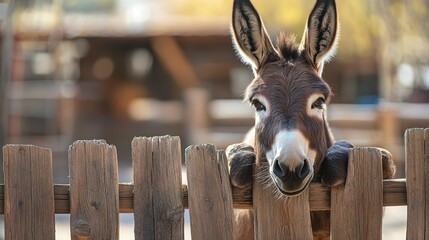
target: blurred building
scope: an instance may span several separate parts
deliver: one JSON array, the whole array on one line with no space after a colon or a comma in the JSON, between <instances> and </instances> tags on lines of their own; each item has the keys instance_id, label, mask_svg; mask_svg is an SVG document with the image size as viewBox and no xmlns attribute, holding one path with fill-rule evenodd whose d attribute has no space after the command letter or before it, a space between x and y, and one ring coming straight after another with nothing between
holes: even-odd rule
<instances>
[{"instance_id":1,"label":"blurred building","mask_svg":"<svg viewBox=\"0 0 429 240\"><path fill-rule=\"evenodd\" d=\"M133 136L181 135L183 146L211 141L221 148L239 140L253 123L251 109L240 100L243 90L252 77L251 71L237 60L229 35L230 2L168 0L158 1L142 0L56 1L26 1L2 6L2 78L3 118L6 122L4 137L6 143L29 143L52 148L59 173L67 176L66 162L68 145L75 140L101 138L118 147L119 159L126 165L131 165L130 144ZM347 139L359 145L375 145L390 148L402 158L402 135L406 127L427 127L429 122L429 109L425 103L429 103L429 61L427 52L429 31L422 23L411 29L404 22L427 21L428 3L415 0L406 2L396 1L338 3L343 34L337 56L325 69L324 77L331 86L335 94L330 112L331 125L338 139ZM277 1L263 5L261 1L254 0L256 5L261 5L261 13L273 35L280 29L301 33L313 1ZM412 14L411 9L420 9Z\"/></svg>"}]
</instances>

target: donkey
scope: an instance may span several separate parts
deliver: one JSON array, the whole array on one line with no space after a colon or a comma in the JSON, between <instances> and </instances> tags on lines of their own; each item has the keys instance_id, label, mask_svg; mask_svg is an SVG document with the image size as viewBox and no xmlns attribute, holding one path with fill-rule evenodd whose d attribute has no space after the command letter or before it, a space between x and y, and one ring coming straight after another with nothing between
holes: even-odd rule
<instances>
[{"instance_id":1,"label":"donkey","mask_svg":"<svg viewBox=\"0 0 429 240\"><path fill-rule=\"evenodd\" d=\"M228 147L226 151L229 164L231 181L234 186L247 189L252 186L255 161L268 162L270 181L281 196L292 197L301 194L312 181L319 181L325 186L330 187L343 184L347 173L348 153L354 146L346 141L335 142L326 119L326 108L332 96L331 89L322 78L324 63L334 54L338 39L338 19L335 0L317 0L308 18L301 44L296 44L294 35L279 34L276 47L272 43L260 17L250 0L234 0L232 18L232 33L233 44L242 60L251 66L255 77L246 88L244 99L255 107L255 125L242 143L234 144ZM234 239L253 239L253 214L251 210L235 210ZM330 220L328 211L311 212L314 239L329 239ZM383 178L392 178L395 173L395 167L390 152L380 148L382 154Z\"/></svg>"}]
</instances>

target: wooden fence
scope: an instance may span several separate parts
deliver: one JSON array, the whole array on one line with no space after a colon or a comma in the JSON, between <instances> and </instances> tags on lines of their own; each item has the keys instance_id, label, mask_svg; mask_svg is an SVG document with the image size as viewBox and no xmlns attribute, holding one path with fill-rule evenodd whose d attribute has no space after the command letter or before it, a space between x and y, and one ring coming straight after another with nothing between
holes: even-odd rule
<instances>
[{"instance_id":1,"label":"wooden fence","mask_svg":"<svg viewBox=\"0 0 429 240\"><path fill-rule=\"evenodd\" d=\"M411 129L406 131L407 179L382 180L381 154L374 148L356 148L351 153L346 186L328 189L314 182L308 191L298 197L286 199L274 199L270 190L255 182L253 194L231 189L224 152L211 145L201 145L188 147L185 152L188 185L182 185L182 167L180 139L176 137L137 137L132 142L132 151L134 184L118 184L118 165L116 148L101 140L77 141L69 147L70 185L53 184L51 150L29 145L8 145L3 148L5 184L0 187L0 211L5 217L5 239L55 239L55 225L54 218L56 213L70 213L71 239L119 239L119 213L134 213L135 225L135 239L184 239L184 209L189 208L192 239L232 239L233 208L253 208L256 216L255 233L258 239L284 239L286 235L293 239L312 239L309 210L331 210L332 239L381 239L382 206L408 205L407 239L429 239L428 213L429 209L429 170L429 129Z\"/></svg>"}]
</instances>

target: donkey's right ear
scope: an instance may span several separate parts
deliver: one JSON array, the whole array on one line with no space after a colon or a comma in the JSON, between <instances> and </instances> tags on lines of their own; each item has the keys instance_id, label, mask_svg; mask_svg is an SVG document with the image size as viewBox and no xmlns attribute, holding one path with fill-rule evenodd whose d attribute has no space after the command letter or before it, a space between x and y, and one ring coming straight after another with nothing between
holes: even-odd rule
<instances>
[{"instance_id":1,"label":"donkey's right ear","mask_svg":"<svg viewBox=\"0 0 429 240\"><path fill-rule=\"evenodd\" d=\"M250 0L234 0L232 18L232 36L234 44L239 54L244 62L250 64L253 68L255 72L264 64L269 61L275 60L278 56L267 33L260 17Z\"/></svg>"}]
</instances>

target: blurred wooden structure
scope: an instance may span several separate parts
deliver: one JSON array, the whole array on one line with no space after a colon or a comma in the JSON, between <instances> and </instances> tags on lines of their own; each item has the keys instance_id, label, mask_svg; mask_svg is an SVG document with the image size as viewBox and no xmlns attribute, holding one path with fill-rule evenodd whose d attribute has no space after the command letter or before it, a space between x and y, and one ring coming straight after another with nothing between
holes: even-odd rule
<instances>
[{"instance_id":1,"label":"blurred wooden structure","mask_svg":"<svg viewBox=\"0 0 429 240\"><path fill-rule=\"evenodd\" d=\"M276 200L276 209L258 197L262 189L258 188L259 182L255 182L253 195L230 187L225 153L211 145L200 145L187 148L185 153L188 185L181 185L181 170L180 138L174 137L134 138L132 145L134 168L134 184L118 184L116 147L101 140L77 141L69 148L70 185L54 185L52 178L52 150L29 145L6 145L3 149L4 165L6 181L0 188L0 212L5 214L6 239L39 238L54 239L55 228L53 220L56 213L71 213L71 239L78 239L105 235L112 239L119 239L119 212L135 212L135 238L141 239L145 236L166 239L183 239L184 209L189 207L192 236L198 238L212 237L222 239L232 239L233 208L264 208L263 212L255 211L258 220L255 224L257 239L264 239L268 233L273 239L277 236L306 236L311 239L310 215L309 210L331 210L332 227L332 239L356 238L361 239L381 239L382 206L408 205L407 239L426 239L425 234L428 225L426 208L427 168L424 163L428 156L429 140L429 129L408 129L405 135L407 158L407 179L382 180L381 152L372 148L356 148L350 154L350 162L345 186L328 189L316 183L311 184L309 191L298 198ZM304 218L307 224L293 225L283 214L291 219ZM276 221L271 214L267 216L265 211L276 211ZM281 222L280 218L287 222L279 226L268 222ZM263 194L263 198L274 198L272 194ZM291 203L296 207L288 209ZM102 167L99 171L94 166Z\"/></svg>"},{"instance_id":2,"label":"blurred wooden structure","mask_svg":"<svg viewBox=\"0 0 429 240\"><path fill-rule=\"evenodd\" d=\"M62 160L61 168L67 166L64 149L75 139L100 138L107 139L117 146L119 159L131 160L130 152L125 150L128 146L128 139L136 135L160 135L165 134L180 135L187 145L210 141L221 148L240 140L253 124L252 110L239 100L247 84L252 78L251 70L245 67L235 56L228 30L228 19L198 20L168 19L164 21L147 23L136 32L127 32L118 19L97 19L98 25L104 21L111 25L109 29L82 24L90 18L65 16L63 28L47 32L33 32L17 31L13 39L11 81L5 103L8 107L7 143L28 143L51 148L55 157ZM336 93L328 115L336 138L350 140L358 146L380 146L388 148L397 156L403 156L402 133L406 127L424 127L429 125L426 107L422 106L417 120L413 120L414 112L408 110L409 105L395 104L385 109L384 104L375 104L379 92L378 83L378 64L376 56L367 56L361 59L335 60L325 67L324 77ZM54 65L54 70L45 68L49 62ZM370 103L373 105L360 105L354 103ZM34 70L40 67L42 71Z\"/></svg>"},{"instance_id":3,"label":"blurred wooden structure","mask_svg":"<svg viewBox=\"0 0 429 240\"><path fill-rule=\"evenodd\" d=\"M11 24L9 20L10 12L10 8L8 3L4 2L5 3L0 3L0 23L3 28L3 33L1 37L1 63L0 74L1 78L0 85L0 145L4 145L6 143L7 127L8 122L7 115L8 104L6 95L8 90L8 85L10 81L10 77L11 71L10 67L11 63L11 49L12 41Z\"/></svg>"}]
</instances>

